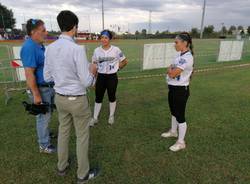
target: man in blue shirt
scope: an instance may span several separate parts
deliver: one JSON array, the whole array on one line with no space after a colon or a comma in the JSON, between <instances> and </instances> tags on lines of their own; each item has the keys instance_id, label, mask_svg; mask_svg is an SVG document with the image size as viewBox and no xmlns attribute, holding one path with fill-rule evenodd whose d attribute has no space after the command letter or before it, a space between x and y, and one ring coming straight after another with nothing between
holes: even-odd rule
<instances>
[{"instance_id":1,"label":"man in blue shirt","mask_svg":"<svg viewBox=\"0 0 250 184\"><path fill-rule=\"evenodd\" d=\"M28 88L27 92L31 100L34 104L38 105L42 103L48 103L49 105L54 104L54 95L53 82L45 82L43 75L44 63L45 55L44 57L45 49L43 44L47 35L46 29L42 20L32 19L27 21L27 33L29 37L24 43L22 47L20 55L22 60L25 71L26 80ZM38 138L39 148L41 153L54 153L56 150L54 146L50 144L49 130L48 125L50 121L51 117L51 108L50 111L45 114L40 114L36 116L36 123Z\"/></svg>"}]
</instances>

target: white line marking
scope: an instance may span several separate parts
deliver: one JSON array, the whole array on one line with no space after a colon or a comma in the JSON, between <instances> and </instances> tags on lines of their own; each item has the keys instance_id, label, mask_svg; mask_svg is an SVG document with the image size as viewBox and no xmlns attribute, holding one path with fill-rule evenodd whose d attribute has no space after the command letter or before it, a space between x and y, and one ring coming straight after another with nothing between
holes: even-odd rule
<instances>
[{"instance_id":1,"label":"white line marking","mask_svg":"<svg viewBox=\"0 0 250 184\"><path fill-rule=\"evenodd\" d=\"M246 64L232 65L220 67L221 68L213 68L197 69L193 72L195 73L199 73L213 71L217 71L225 69L240 68L250 66L250 62L248 65L248 63ZM150 74L146 75L133 76L129 77L119 77L119 80L123 80L138 79L149 78L158 77L162 77L166 75L167 74Z\"/></svg>"}]
</instances>

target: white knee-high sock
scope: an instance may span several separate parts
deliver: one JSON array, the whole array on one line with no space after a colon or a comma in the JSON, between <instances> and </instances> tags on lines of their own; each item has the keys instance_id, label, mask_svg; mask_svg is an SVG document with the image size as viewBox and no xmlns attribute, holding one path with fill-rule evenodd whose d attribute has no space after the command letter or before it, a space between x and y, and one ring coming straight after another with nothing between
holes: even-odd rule
<instances>
[{"instance_id":1,"label":"white knee-high sock","mask_svg":"<svg viewBox=\"0 0 250 184\"><path fill-rule=\"evenodd\" d=\"M94 112L94 119L98 119L99 114L101 109L102 103L95 103Z\"/></svg>"},{"instance_id":2,"label":"white knee-high sock","mask_svg":"<svg viewBox=\"0 0 250 184\"><path fill-rule=\"evenodd\" d=\"M171 124L171 131L172 133L176 133L177 131L178 123L175 117L173 116L172 115Z\"/></svg>"},{"instance_id":3,"label":"white knee-high sock","mask_svg":"<svg viewBox=\"0 0 250 184\"><path fill-rule=\"evenodd\" d=\"M187 128L187 123L185 122L183 123L179 123L178 128L179 126L179 131L178 142L183 143L185 143L185 141L184 141Z\"/></svg>"},{"instance_id":4,"label":"white knee-high sock","mask_svg":"<svg viewBox=\"0 0 250 184\"><path fill-rule=\"evenodd\" d=\"M110 116L109 114L110 117L114 116L114 115L116 108L116 101L114 102L110 102L110 106L109 104L110 108Z\"/></svg>"}]
</instances>

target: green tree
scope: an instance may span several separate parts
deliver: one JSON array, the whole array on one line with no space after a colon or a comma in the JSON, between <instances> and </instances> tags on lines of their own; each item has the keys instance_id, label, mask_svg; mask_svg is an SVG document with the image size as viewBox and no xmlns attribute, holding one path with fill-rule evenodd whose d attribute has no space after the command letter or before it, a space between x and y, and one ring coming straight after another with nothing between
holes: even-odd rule
<instances>
[{"instance_id":1,"label":"green tree","mask_svg":"<svg viewBox=\"0 0 250 184\"><path fill-rule=\"evenodd\" d=\"M214 34L214 26L213 25L209 25L205 27L204 28L204 32L203 30L204 35L209 37L212 36L213 32Z\"/></svg>"},{"instance_id":2,"label":"green tree","mask_svg":"<svg viewBox=\"0 0 250 184\"><path fill-rule=\"evenodd\" d=\"M0 28L4 28L4 29L8 28L13 29L15 26L16 21L13 15L13 11L0 3Z\"/></svg>"},{"instance_id":3,"label":"green tree","mask_svg":"<svg viewBox=\"0 0 250 184\"><path fill-rule=\"evenodd\" d=\"M169 30L166 30L161 33L163 34L169 34L170 33Z\"/></svg>"},{"instance_id":4,"label":"green tree","mask_svg":"<svg viewBox=\"0 0 250 184\"><path fill-rule=\"evenodd\" d=\"M240 30L244 30L243 26L239 25L237 29Z\"/></svg>"},{"instance_id":5,"label":"green tree","mask_svg":"<svg viewBox=\"0 0 250 184\"><path fill-rule=\"evenodd\" d=\"M147 32L147 30L146 29L142 29L142 33L141 31L142 36L146 36Z\"/></svg>"},{"instance_id":6,"label":"green tree","mask_svg":"<svg viewBox=\"0 0 250 184\"><path fill-rule=\"evenodd\" d=\"M250 26L248 26L247 31L247 32L250 36Z\"/></svg>"},{"instance_id":7,"label":"green tree","mask_svg":"<svg viewBox=\"0 0 250 184\"><path fill-rule=\"evenodd\" d=\"M235 30L237 29L236 26L232 25L232 27L231 25L228 31L228 34L232 35Z\"/></svg>"},{"instance_id":8,"label":"green tree","mask_svg":"<svg viewBox=\"0 0 250 184\"><path fill-rule=\"evenodd\" d=\"M199 36L199 32L197 28L192 28L190 33L193 38L198 38Z\"/></svg>"},{"instance_id":9,"label":"green tree","mask_svg":"<svg viewBox=\"0 0 250 184\"><path fill-rule=\"evenodd\" d=\"M221 30L221 34L224 35L226 35L228 31L227 30L226 26L223 26Z\"/></svg>"}]
</instances>

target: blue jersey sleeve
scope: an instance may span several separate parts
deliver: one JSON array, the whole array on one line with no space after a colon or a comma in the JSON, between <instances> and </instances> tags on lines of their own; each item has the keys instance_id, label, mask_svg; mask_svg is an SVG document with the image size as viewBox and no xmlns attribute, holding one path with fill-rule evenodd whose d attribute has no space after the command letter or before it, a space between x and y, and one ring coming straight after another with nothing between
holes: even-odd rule
<instances>
[{"instance_id":1,"label":"blue jersey sleeve","mask_svg":"<svg viewBox=\"0 0 250 184\"><path fill-rule=\"evenodd\" d=\"M36 68L37 67L36 56L36 51L34 47L31 47L27 45L24 45L21 50L20 57L21 55L21 60L23 64L24 67Z\"/></svg>"}]
</instances>

